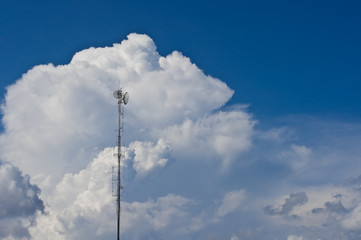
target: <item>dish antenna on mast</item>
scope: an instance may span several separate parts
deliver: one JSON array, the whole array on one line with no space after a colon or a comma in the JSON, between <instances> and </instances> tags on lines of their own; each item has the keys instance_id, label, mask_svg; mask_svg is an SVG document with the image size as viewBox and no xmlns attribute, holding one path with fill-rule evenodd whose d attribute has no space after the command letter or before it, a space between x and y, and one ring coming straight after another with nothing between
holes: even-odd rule
<instances>
[{"instance_id":1,"label":"dish antenna on mast","mask_svg":"<svg viewBox=\"0 0 361 240\"><path fill-rule=\"evenodd\" d=\"M128 105L127 104L129 100L129 96L128 92L123 93L125 94L122 93L122 89L117 89L119 90L115 90L113 94L115 98L116 98L121 102L119 103L124 103L124 105Z\"/></svg>"},{"instance_id":2,"label":"dish antenna on mast","mask_svg":"<svg viewBox=\"0 0 361 240\"><path fill-rule=\"evenodd\" d=\"M115 181L116 185L116 192L115 196L117 197L116 204L117 202L117 240L120 240L120 218L121 208L120 204L121 200L121 193L124 188L121 184L121 160L122 156L121 151L121 136L123 125L122 118L123 120L123 114L121 104L127 105L125 104L127 104L129 100L129 96L128 92L123 93L121 88L117 89L119 90L115 90L113 94L116 99L118 99L118 139L117 144L118 142L116 157L117 155L117 173Z\"/></svg>"}]
</instances>

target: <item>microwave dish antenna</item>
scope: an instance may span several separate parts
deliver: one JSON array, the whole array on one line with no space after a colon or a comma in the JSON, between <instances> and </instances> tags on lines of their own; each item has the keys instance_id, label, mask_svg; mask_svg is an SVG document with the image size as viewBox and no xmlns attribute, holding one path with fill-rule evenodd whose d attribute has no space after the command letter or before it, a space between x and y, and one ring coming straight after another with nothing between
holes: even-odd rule
<instances>
[{"instance_id":1,"label":"microwave dish antenna","mask_svg":"<svg viewBox=\"0 0 361 240\"><path fill-rule=\"evenodd\" d=\"M123 89L117 89L119 90L115 90L113 94L114 97L118 99L119 102L125 104L123 105L127 105L127 104L129 100L129 93L127 92L123 93L122 90Z\"/></svg>"}]
</instances>

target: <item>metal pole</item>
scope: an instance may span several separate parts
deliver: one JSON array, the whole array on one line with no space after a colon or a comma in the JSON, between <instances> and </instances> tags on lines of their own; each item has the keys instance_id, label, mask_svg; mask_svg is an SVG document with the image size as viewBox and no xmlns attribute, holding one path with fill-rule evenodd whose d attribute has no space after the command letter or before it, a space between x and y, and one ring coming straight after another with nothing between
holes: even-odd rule
<instances>
[{"instance_id":1,"label":"metal pole","mask_svg":"<svg viewBox=\"0 0 361 240\"><path fill-rule=\"evenodd\" d=\"M121 218L120 220L121 207L120 202L121 204L121 190L125 188L121 185L121 156L122 158L121 149L121 139L122 123L123 125L122 118L123 116L121 103L122 104L123 102L125 106L128 102L129 98L129 95L126 91L123 95L121 87L117 90L113 93L114 97L118 99L118 136L117 157L118 162L117 171L117 195L116 193L117 199L116 201L117 205L117 240L120 240L120 224Z\"/></svg>"},{"instance_id":2,"label":"metal pole","mask_svg":"<svg viewBox=\"0 0 361 240\"><path fill-rule=\"evenodd\" d=\"M120 240L120 210L121 212L120 205L120 201L121 181L120 169L121 155L121 115L122 113L121 108L121 104L122 100L120 98L118 101L118 152L117 157L118 163L117 182L117 240Z\"/></svg>"}]
</instances>

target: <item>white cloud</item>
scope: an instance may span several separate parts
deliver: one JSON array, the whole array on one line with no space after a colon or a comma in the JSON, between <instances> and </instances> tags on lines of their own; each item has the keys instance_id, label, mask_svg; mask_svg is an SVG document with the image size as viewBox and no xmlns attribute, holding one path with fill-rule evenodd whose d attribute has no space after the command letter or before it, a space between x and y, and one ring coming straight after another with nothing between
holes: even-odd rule
<instances>
[{"instance_id":1,"label":"white cloud","mask_svg":"<svg viewBox=\"0 0 361 240\"><path fill-rule=\"evenodd\" d=\"M33 222L34 215L38 212L42 212L44 209L43 201L39 198L40 190L37 186L30 183L30 179L28 175L24 176L20 170L9 163L0 162L0 216L0 238L2 239L14 237L18 239L28 237L29 234L27 229Z\"/></svg>"},{"instance_id":2,"label":"white cloud","mask_svg":"<svg viewBox=\"0 0 361 240\"><path fill-rule=\"evenodd\" d=\"M111 182L109 176L111 167L114 163L114 148L106 148L83 170L75 174L66 174L49 197L45 215L37 214L37 225L30 227L30 232L32 239L43 239L51 235L53 240L73 239L86 239L92 235L92 239L104 239L115 230L115 199L111 197ZM121 220L122 232L131 239L143 239L150 235L173 237L177 239L192 232L198 231L211 224L221 221L223 217L237 210L245 197L245 191L241 189L226 193L219 205L211 216L203 213L192 212L191 208L201 203L179 195L170 194L141 202L137 201L130 202L122 201Z\"/></svg>"},{"instance_id":3,"label":"white cloud","mask_svg":"<svg viewBox=\"0 0 361 240\"><path fill-rule=\"evenodd\" d=\"M38 215L37 220L37 225L29 229L33 239L46 239L50 235L54 239L77 239L77 236L84 234L88 231L96 235L104 231L109 231L112 225L108 218L109 213L113 210L112 205L114 203L111 192L111 168L114 164L114 148L105 148L96 159L88 165L86 169L82 170L76 174L66 174L61 181L57 185L47 200L48 205L46 209L47 215ZM81 225L84 230L80 231L77 227Z\"/></svg>"},{"instance_id":4,"label":"white cloud","mask_svg":"<svg viewBox=\"0 0 361 240\"><path fill-rule=\"evenodd\" d=\"M47 214L37 216L37 225L30 228L30 233L33 239L45 239L49 236L56 240L67 239L85 239L92 236L92 239L104 239L108 234L112 234L115 228L115 198L112 197L111 188L110 170L115 161L113 155L115 148L106 148L86 168L75 174L66 174L57 186L48 201ZM122 231L128 235L133 236L133 239L138 239L153 231L167 231L172 232L169 226L176 226L180 233L184 232L190 216L187 208L195 203L193 200L180 196L171 194L155 199L149 199L144 202L122 202ZM138 225L142 226L141 231Z\"/></svg>"},{"instance_id":5,"label":"white cloud","mask_svg":"<svg viewBox=\"0 0 361 240\"><path fill-rule=\"evenodd\" d=\"M177 143L176 136L169 136L171 131L163 132L162 129L172 129L172 126L182 126L192 122L192 129L195 133L193 141L202 143L202 148L207 148L206 144L210 144L209 149L214 148L219 155L224 155L224 162L230 162L238 153L250 148L253 123L250 117L243 109L213 115L212 111L222 106L229 100L233 93L222 81L206 75L179 52L175 52L165 57L160 56L153 41L146 35L131 34L120 44L116 44L112 47L86 49L76 54L68 65L54 66L50 64L37 66L25 74L14 84L9 86L2 109L4 114L2 119L5 129L0 138L1 157L23 169L33 177L51 178L54 185L66 172L74 173L85 167L99 146L106 147L114 144L112 130L115 125L115 100L111 94L119 83L130 93L130 102L126 108L125 131L128 142L137 141L146 141L157 142L160 138L172 139L171 144Z\"/></svg>"},{"instance_id":6,"label":"white cloud","mask_svg":"<svg viewBox=\"0 0 361 240\"><path fill-rule=\"evenodd\" d=\"M23 75L17 82L9 87L2 106L4 131L0 137L0 156L29 174L42 190L41 196L46 204L46 214L38 214L36 218L37 225L29 225L29 231L33 239L88 239L90 235L100 239L114 233L114 200L111 196L111 166L116 162L113 155L116 135L113 131L116 125L116 101L111 95L120 83L130 95L130 102L125 108L125 127L123 140L125 157L123 164L133 167L138 177L143 178L156 169L166 166L170 160L187 162L196 161L205 164L211 160L224 169L229 169L235 161L241 159L241 154L251 148L255 122L243 106L223 111L218 111L233 96L233 91L223 82L206 74L179 52L175 52L165 57L159 55L153 41L147 35L131 34L120 44L115 44L111 47L87 49L75 54L71 62L67 65L55 66L51 64L36 66ZM216 213L190 213L189 208L195 203L192 199L172 193L154 197L144 201L124 202L124 216L132 220L124 223L124 230L138 239L143 234L167 231L168 237L175 233L170 228L176 226L180 234L199 230L211 222L213 215L219 219L236 210L244 197L241 190L226 194ZM136 233L135 225L141 223L146 225L143 233ZM188 223L205 219L201 216L208 216L210 219L196 226ZM105 149L94 158L100 149Z\"/></svg>"},{"instance_id":7,"label":"white cloud","mask_svg":"<svg viewBox=\"0 0 361 240\"><path fill-rule=\"evenodd\" d=\"M167 164L171 149L170 144L164 139L159 139L157 144L155 145L151 142L143 142L137 141L130 143L129 147L134 153L134 162L133 166L139 176L142 177L146 176L148 173L157 167L163 167Z\"/></svg>"},{"instance_id":8,"label":"white cloud","mask_svg":"<svg viewBox=\"0 0 361 240\"><path fill-rule=\"evenodd\" d=\"M125 123L123 143L125 158L122 167L133 168L139 181L132 182L143 194L133 195L133 201L123 201L123 232L133 239L191 239L190 234L196 232L200 239L205 239L210 230L222 228L223 233L229 231L223 238L244 239L269 239L269 236L296 239L354 239L352 233L360 231L359 189L321 185L326 182L335 181L358 170L359 144L355 144L343 151L327 151L327 148L359 141L359 135L349 138L342 138L329 146L328 142L316 146L299 138L292 127L283 127L262 131L254 131L256 122L244 107L230 107L220 110L233 95L233 91L223 82L206 74L179 52L174 52L167 56L160 56L153 41L146 35L132 34L120 44L115 44L111 47L87 49L76 54L70 63L62 66L44 65L34 67L9 88L2 107L4 130L0 137L0 157L19 167L24 173L28 173L42 190L41 196L46 206L46 214L36 214L36 226L30 217L17 217L16 221L0 220L0 233L8 232L8 239L31 235L33 239L70 239L108 239L113 237L115 228L115 206L111 191L111 167L116 162L113 155L115 151L116 101L111 94L119 84L130 93L130 102L125 108ZM245 199L245 190L237 190L226 193L215 205L213 196L219 196L223 185L250 188ZM14 194L23 200L25 208L32 205L25 201L33 192L20 190ZM235 170L231 167L242 165L236 162L249 158L249 165ZM240 216L232 215L233 224L227 223L227 215L242 210ZM161 179L154 175L156 169L165 167ZM5 189L12 182L7 177L0 186ZM262 208L269 205L269 215L265 216ZM204 193L209 194L198 200L193 195L199 196ZM34 217L34 208L30 208L28 215ZM327 131L339 128L324 126ZM285 165L292 167L292 175ZM8 206L5 212L9 213L12 207ZM240 232L232 236L237 227ZM310 187L315 179L316 187Z\"/></svg>"},{"instance_id":9,"label":"white cloud","mask_svg":"<svg viewBox=\"0 0 361 240\"><path fill-rule=\"evenodd\" d=\"M187 159L199 159L203 160L216 159L220 160L223 168L229 167L239 154L247 150L251 147L253 128L255 122L251 119L250 115L240 109L235 111L225 112L220 112L207 116L201 118L195 122L187 118L181 125L174 125L164 130L161 134L167 136L171 143L174 151L177 155Z\"/></svg>"},{"instance_id":10,"label":"white cloud","mask_svg":"<svg viewBox=\"0 0 361 240\"><path fill-rule=\"evenodd\" d=\"M38 210L43 211L44 207L42 200L39 198L40 190L37 186L30 183L30 179L28 175L23 176L20 170L9 163L4 163L0 162L0 193L1 191L0 200L1 206L0 215L0 219L8 217L26 216L33 215Z\"/></svg>"}]
</instances>

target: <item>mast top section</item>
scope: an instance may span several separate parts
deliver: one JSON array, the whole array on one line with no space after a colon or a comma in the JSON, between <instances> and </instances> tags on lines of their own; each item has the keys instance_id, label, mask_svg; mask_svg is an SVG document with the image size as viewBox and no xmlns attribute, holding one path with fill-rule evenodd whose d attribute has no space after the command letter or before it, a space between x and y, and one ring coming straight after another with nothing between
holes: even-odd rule
<instances>
[{"instance_id":1,"label":"mast top section","mask_svg":"<svg viewBox=\"0 0 361 240\"><path fill-rule=\"evenodd\" d=\"M113 96L119 100L119 103L124 103L125 105L127 104L129 100L129 96L128 92L123 93L121 88L119 89L114 91L113 95L115 95Z\"/></svg>"}]
</instances>

